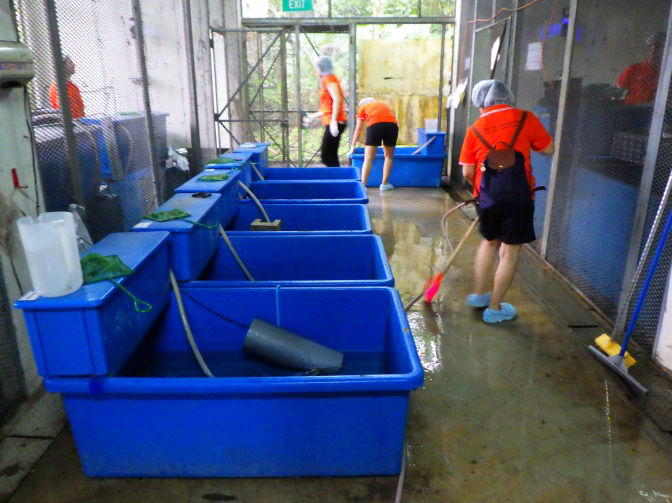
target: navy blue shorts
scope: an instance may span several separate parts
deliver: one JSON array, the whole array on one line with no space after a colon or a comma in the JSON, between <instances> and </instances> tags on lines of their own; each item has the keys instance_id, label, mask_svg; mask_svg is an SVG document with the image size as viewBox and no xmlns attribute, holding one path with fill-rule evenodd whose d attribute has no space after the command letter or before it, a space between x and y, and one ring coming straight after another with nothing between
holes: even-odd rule
<instances>
[{"instance_id":1,"label":"navy blue shorts","mask_svg":"<svg viewBox=\"0 0 672 503\"><path fill-rule=\"evenodd\" d=\"M484 210L478 207L478 212L480 219L479 231L487 241L499 240L507 244L515 245L529 243L536 239L533 222L534 212L534 201L524 204L497 204Z\"/></svg>"}]
</instances>

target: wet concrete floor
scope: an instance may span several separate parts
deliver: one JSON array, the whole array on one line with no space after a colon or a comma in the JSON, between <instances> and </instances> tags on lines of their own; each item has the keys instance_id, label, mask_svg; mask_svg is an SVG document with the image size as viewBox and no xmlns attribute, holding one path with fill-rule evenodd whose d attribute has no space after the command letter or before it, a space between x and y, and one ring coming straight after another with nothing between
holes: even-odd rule
<instances>
[{"instance_id":1,"label":"wet concrete floor","mask_svg":"<svg viewBox=\"0 0 672 503\"><path fill-rule=\"evenodd\" d=\"M479 240L474 234L445 280L437 300L429 308L419 302L408 315L425 373L425 384L411 396L407 437L408 462L402 502L631 502L672 502L672 436L661 432L631 401L622 385L587 353L558 314L557 306L548 305L524 279L531 275L522 269L507 298L518 309L519 317L507 325L492 327L481 322L478 313L464 307L464 299L471 289L471 260ZM189 502L230 501L253 502L394 502L398 477L344 478L243 479L87 479L81 472L71 434L66 427L9 501L13 503L41 502ZM441 237L440 216L455 203L440 189L397 189L381 195L369 188L371 216L375 232L382 236L403 301L411 299L447 256L447 246ZM450 219L449 232L454 245L466 230L470 220L460 212ZM549 282L543 288L561 290L563 286ZM527 260L521 269L539 266Z\"/></svg>"}]
</instances>

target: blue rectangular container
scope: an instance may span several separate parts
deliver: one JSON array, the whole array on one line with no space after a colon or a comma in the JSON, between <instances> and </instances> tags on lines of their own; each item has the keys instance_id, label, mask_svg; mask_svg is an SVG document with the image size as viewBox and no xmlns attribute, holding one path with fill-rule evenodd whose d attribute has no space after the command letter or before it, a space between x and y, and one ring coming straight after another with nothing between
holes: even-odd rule
<instances>
[{"instance_id":1,"label":"blue rectangular container","mask_svg":"<svg viewBox=\"0 0 672 503\"><path fill-rule=\"evenodd\" d=\"M217 193L221 196L218 203L219 221L222 225L226 226L236 214L237 208L239 189L238 181L241 174L239 170L228 170L229 179L221 181L200 181L201 177L220 173L223 170L210 169L206 169L182 185L175 189L175 193L196 193L200 192L211 193Z\"/></svg>"},{"instance_id":2,"label":"blue rectangular container","mask_svg":"<svg viewBox=\"0 0 672 503\"><path fill-rule=\"evenodd\" d=\"M430 139L434 138L429 145L423 147L419 154L428 155L434 155L445 156L445 145L446 133L442 131L429 132L422 128L417 128L418 146L423 146Z\"/></svg>"},{"instance_id":3,"label":"blue rectangular container","mask_svg":"<svg viewBox=\"0 0 672 503\"><path fill-rule=\"evenodd\" d=\"M269 142L250 142L241 144L233 150L234 153L239 152L250 152L253 154L249 160L254 163L259 171L264 175L269 166L268 157L268 152ZM253 180L259 179L253 172Z\"/></svg>"},{"instance_id":4,"label":"blue rectangular container","mask_svg":"<svg viewBox=\"0 0 672 503\"><path fill-rule=\"evenodd\" d=\"M394 161L390 175L389 182L396 187L439 187L445 155L423 154L422 151L415 155L411 155L418 147L395 147ZM378 147L367 183L368 187L379 186L382 182L382 175L384 159L382 148ZM361 172L364 156L364 149L360 147L351 155L353 165Z\"/></svg>"},{"instance_id":5,"label":"blue rectangular container","mask_svg":"<svg viewBox=\"0 0 672 503\"><path fill-rule=\"evenodd\" d=\"M282 231L273 232L273 235L304 235L325 234L336 235L371 234L372 230L369 214L365 205L357 204L264 204L265 209L271 220L281 219ZM254 202L250 200L243 200L238 202L238 210L234 219L225 227L228 235L259 235L260 231L250 231L250 224L256 219L263 218Z\"/></svg>"},{"instance_id":6,"label":"blue rectangular container","mask_svg":"<svg viewBox=\"0 0 672 503\"><path fill-rule=\"evenodd\" d=\"M329 181L323 180L321 181L265 181L252 183L252 190L257 197L265 203L320 204L368 204L368 197L360 182L352 180L341 180Z\"/></svg>"},{"instance_id":7,"label":"blue rectangular container","mask_svg":"<svg viewBox=\"0 0 672 503\"><path fill-rule=\"evenodd\" d=\"M136 232L145 232L166 231L170 232L169 246L171 267L178 281L186 281L196 279L200 274L214 253L218 240L219 212L219 194L213 194L207 198L198 198L189 193L181 193L174 196L155 210L160 211L182 209L191 215L185 219L158 222L146 219L135 225L132 230Z\"/></svg>"},{"instance_id":8,"label":"blue rectangular container","mask_svg":"<svg viewBox=\"0 0 672 503\"><path fill-rule=\"evenodd\" d=\"M265 232L252 236L231 236L230 241L248 270L255 280L254 286L271 286L275 285L294 286L394 286L394 279L385 252L381 238L373 235L333 236L274 236L272 232ZM195 284L202 286L248 286L252 284L243 273L225 242L220 240L218 250Z\"/></svg>"},{"instance_id":9,"label":"blue rectangular container","mask_svg":"<svg viewBox=\"0 0 672 503\"><path fill-rule=\"evenodd\" d=\"M409 326L398 293L392 288L183 288L185 306L197 343L216 378L203 377L191 354L174 300L123 370L114 376L98 379L93 393L88 378L48 379L44 385L49 392L61 392L84 471L89 476L118 477L240 477L393 475L399 472L403 455L409 392L422 384L423 374ZM344 367L339 375L325 376L292 375L244 356L240 348L248 326L255 317L345 353Z\"/></svg>"},{"instance_id":10,"label":"blue rectangular container","mask_svg":"<svg viewBox=\"0 0 672 503\"><path fill-rule=\"evenodd\" d=\"M239 169L240 173L239 180L249 187L252 182L252 170L250 161L254 154L253 152L229 152L219 156L219 159L232 159L236 162L209 163L203 168L208 169Z\"/></svg>"},{"instance_id":11,"label":"blue rectangular container","mask_svg":"<svg viewBox=\"0 0 672 503\"><path fill-rule=\"evenodd\" d=\"M358 180L360 177L358 170L354 167L306 167L302 168L284 167L275 167L271 168L267 168L264 173L265 180L337 180ZM259 181L259 178L252 176L255 181Z\"/></svg>"},{"instance_id":12,"label":"blue rectangular container","mask_svg":"<svg viewBox=\"0 0 672 503\"><path fill-rule=\"evenodd\" d=\"M103 255L116 255L133 271L131 275L114 279L139 298L151 304L153 309L146 313L135 312L132 299L111 282L106 280L86 285L69 295L49 298L39 296L32 291L14 303L15 307L23 311L38 371L43 377L66 376L98 376L116 372L127 359L162 311L168 300L169 288L168 273L169 261L167 232L143 233L112 233L90 248L83 254L96 253Z\"/></svg>"}]
</instances>

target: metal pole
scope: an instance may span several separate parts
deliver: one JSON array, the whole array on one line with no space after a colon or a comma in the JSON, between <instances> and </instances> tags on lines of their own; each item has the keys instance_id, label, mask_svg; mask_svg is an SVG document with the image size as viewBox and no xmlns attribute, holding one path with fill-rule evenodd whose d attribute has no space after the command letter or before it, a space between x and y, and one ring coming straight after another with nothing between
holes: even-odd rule
<instances>
[{"instance_id":1,"label":"metal pole","mask_svg":"<svg viewBox=\"0 0 672 503\"><path fill-rule=\"evenodd\" d=\"M243 117L251 118L250 107L249 83L250 79L253 75L257 65L261 65L264 57L260 57L252 71L248 71L247 33L243 32L239 32L240 44L240 52L241 74L246 76L245 79L242 83L242 87L240 92L241 96L241 102L242 106L240 111ZM244 142L249 141L257 141L252 132L251 124L243 124L242 138ZM264 54L264 55L268 53L268 49ZM271 46L269 44L269 51Z\"/></svg>"},{"instance_id":2,"label":"metal pole","mask_svg":"<svg viewBox=\"0 0 672 503\"><path fill-rule=\"evenodd\" d=\"M515 0L513 4L514 11L511 16L509 36L509 46L508 57L509 61L507 66L506 82L510 89L513 89L512 85L514 58L516 47L516 37L518 36L517 27L517 21L518 13L517 9L519 5L519 0Z\"/></svg>"},{"instance_id":3,"label":"metal pole","mask_svg":"<svg viewBox=\"0 0 672 503\"><path fill-rule=\"evenodd\" d=\"M459 59L459 55L461 39L460 30L462 28L459 23L454 25L452 31L453 43L453 47L451 67L451 97L455 91L461 76L456 75L460 63ZM452 185L453 175L452 169L453 163L454 137L455 119L455 109L450 102L449 106L450 112L450 119L449 130L447 134L448 149L447 162L447 175ZM457 19L461 19L462 11L462 0L457 0L455 4L455 15Z\"/></svg>"},{"instance_id":4,"label":"metal pole","mask_svg":"<svg viewBox=\"0 0 672 503\"><path fill-rule=\"evenodd\" d=\"M672 9L668 16L667 35L654 106L643 169L638 193L638 197L626 265L621 288L618 311L628 309L627 293L630 283L639 260L641 244L644 237L646 219L653 181L657 165L658 152L662 133L671 79L672 63ZM615 329L621 331L626 323L624 318Z\"/></svg>"},{"instance_id":5,"label":"metal pole","mask_svg":"<svg viewBox=\"0 0 672 503\"><path fill-rule=\"evenodd\" d=\"M441 34L441 42L440 63L440 67L439 69L440 73L439 77L438 110L438 129L441 130L441 123L443 103L443 81L444 69L445 47L445 43L446 25L442 23Z\"/></svg>"},{"instance_id":6,"label":"metal pole","mask_svg":"<svg viewBox=\"0 0 672 503\"><path fill-rule=\"evenodd\" d=\"M264 83L265 77L263 69L263 59L259 67L259 78L260 82L259 86L260 102L259 110L265 110L264 101ZM261 54L262 50L261 33L257 32L257 53ZM264 128L262 122L262 126L260 132L260 141L264 143ZM275 62L274 60L269 67L269 72Z\"/></svg>"},{"instance_id":7,"label":"metal pole","mask_svg":"<svg viewBox=\"0 0 672 503\"><path fill-rule=\"evenodd\" d=\"M350 105L349 103L348 123L350 143L352 145L352 138L354 133L357 109L356 100L356 86L357 80L356 53L357 49L356 36L356 26L353 22L349 27L349 97Z\"/></svg>"},{"instance_id":8,"label":"metal pole","mask_svg":"<svg viewBox=\"0 0 672 503\"><path fill-rule=\"evenodd\" d=\"M288 151L288 124L289 124L287 78L287 49L286 51L287 33L283 29L280 42L280 66L281 74L280 79L281 89L282 117L285 122L281 124L282 136L282 156L283 164L287 164L289 160Z\"/></svg>"},{"instance_id":9,"label":"metal pole","mask_svg":"<svg viewBox=\"0 0 672 503\"><path fill-rule=\"evenodd\" d=\"M156 147L156 142L149 91L149 82L146 59L142 15L140 4L140 0L132 0L132 6L135 19L136 31L136 48L142 83L143 102L146 116L150 155L150 159L155 180L155 184L157 201L162 201L161 180L161 173L158 165Z\"/></svg>"},{"instance_id":10,"label":"metal pole","mask_svg":"<svg viewBox=\"0 0 672 503\"><path fill-rule=\"evenodd\" d=\"M328 18L331 18L332 16L332 0L328 0Z\"/></svg>"},{"instance_id":11,"label":"metal pole","mask_svg":"<svg viewBox=\"0 0 672 503\"><path fill-rule=\"evenodd\" d=\"M422 0L418 0L417 3L417 8L418 14L417 12L417 17L422 17Z\"/></svg>"},{"instance_id":12,"label":"metal pole","mask_svg":"<svg viewBox=\"0 0 672 503\"><path fill-rule=\"evenodd\" d=\"M194 56L193 31L191 12L190 0L182 0L186 41L185 48L188 70L187 74L188 78L191 109L190 118L190 126L193 164L190 167L190 173L195 176L201 170L203 165L199 131L200 129L199 125L196 83L196 74Z\"/></svg>"},{"instance_id":13,"label":"metal pole","mask_svg":"<svg viewBox=\"0 0 672 503\"><path fill-rule=\"evenodd\" d=\"M545 216L541 242L539 252L541 257L546 260L553 207L557 177L558 166L562 144L564 118L566 106L568 87L569 87L571 62L575 32L577 5L578 0L571 0L570 7L569 22L564 54L563 68L557 118L556 123L555 135L556 149L552 159L550 178L549 182Z\"/></svg>"},{"instance_id":14,"label":"metal pole","mask_svg":"<svg viewBox=\"0 0 672 503\"><path fill-rule=\"evenodd\" d=\"M77 146L72 119L69 97L67 91L67 86L65 72L63 64L63 56L60 38L58 21L55 4L55 0L45 0L45 7L48 25L51 48L53 56L58 90L60 107L63 118L64 134L70 174L70 178L73 195L75 202L83 206L85 205L77 154Z\"/></svg>"},{"instance_id":15,"label":"metal pole","mask_svg":"<svg viewBox=\"0 0 672 503\"><path fill-rule=\"evenodd\" d=\"M302 108L301 101L300 63L300 27L297 23L295 26L295 82L296 102L297 110L298 110L296 122L298 133L298 167L303 167L302 125L302 116L301 112Z\"/></svg>"}]
</instances>

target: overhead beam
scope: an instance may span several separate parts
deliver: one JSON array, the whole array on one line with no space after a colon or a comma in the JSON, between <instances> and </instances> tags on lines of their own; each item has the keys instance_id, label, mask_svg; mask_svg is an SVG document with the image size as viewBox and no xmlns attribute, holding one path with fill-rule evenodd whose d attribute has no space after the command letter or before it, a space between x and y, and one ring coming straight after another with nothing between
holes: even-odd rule
<instances>
[{"instance_id":1,"label":"overhead beam","mask_svg":"<svg viewBox=\"0 0 672 503\"><path fill-rule=\"evenodd\" d=\"M348 33L350 24L455 24L455 17L414 17L410 16L408 17L355 17L323 18L242 18L242 25L247 28L290 27L301 26L303 30L310 32L311 28L316 31L335 31ZM315 28L320 28L320 30L315 30Z\"/></svg>"}]
</instances>

